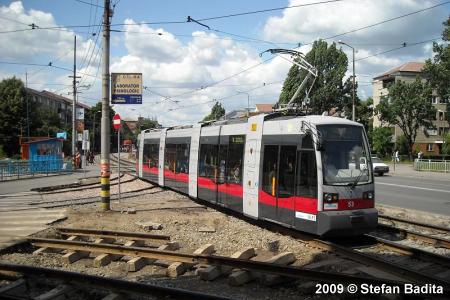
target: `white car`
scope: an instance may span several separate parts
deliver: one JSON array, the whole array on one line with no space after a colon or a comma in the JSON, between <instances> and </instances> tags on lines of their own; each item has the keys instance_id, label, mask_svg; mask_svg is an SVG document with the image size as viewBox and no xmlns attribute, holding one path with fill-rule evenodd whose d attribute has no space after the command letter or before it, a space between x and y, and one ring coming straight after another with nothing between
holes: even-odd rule
<instances>
[{"instance_id":1,"label":"white car","mask_svg":"<svg viewBox=\"0 0 450 300\"><path fill-rule=\"evenodd\" d=\"M380 175L378 176L382 176L386 173L389 173L389 166L381 161L378 157L372 157L373 172L376 174Z\"/></svg>"}]
</instances>

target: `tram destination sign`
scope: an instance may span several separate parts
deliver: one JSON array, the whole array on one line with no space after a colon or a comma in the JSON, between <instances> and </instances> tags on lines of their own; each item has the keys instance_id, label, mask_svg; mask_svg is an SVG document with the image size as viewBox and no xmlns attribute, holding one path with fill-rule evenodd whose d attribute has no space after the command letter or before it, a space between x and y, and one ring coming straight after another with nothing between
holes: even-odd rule
<instances>
[{"instance_id":1,"label":"tram destination sign","mask_svg":"<svg viewBox=\"0 0 450 300\"><path fill-rule=\"evenodd\" d=\"M142 104L142 73L111 73L111 104Z\"/></svg>"}]
</instances>

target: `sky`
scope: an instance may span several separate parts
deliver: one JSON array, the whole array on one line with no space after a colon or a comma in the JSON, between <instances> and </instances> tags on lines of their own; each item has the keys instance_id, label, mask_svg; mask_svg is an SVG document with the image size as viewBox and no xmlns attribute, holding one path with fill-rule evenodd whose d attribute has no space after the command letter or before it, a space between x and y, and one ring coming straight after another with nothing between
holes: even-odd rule
<instances>
[{"instance_id":1,"label":"sky","mask_svg":"<svg viewBox=\"0 0 450 300\"><path fill-rule=\"evenodd\" d=\"M114 109L125 119L135 119L140 116L154 118L165 126L194 124L208 114L215 102L220 102L228 112L237 109L246 109L248 97L252 108L256 104L277 102L285 78L292 64L289 60L267 53L259 55L269 48L295 49L307 54L314 40L324 39L329 43L342 41L356 48L355 62L358 96L363 100L372 95L372 79L377 75L409 61L424 61L433 56L432 41L441 43L443 23L450 14L450 1L390 0L346 0L336 1L314 0L256 0L240 1L198 0L194 1L176 0L157 1L139 0L111 0L114 12L111 21L110 72L135 72L143 74L143 105L114 105ZM101 98L101 68L102 40L101 29L104 0L34 0L12 1L0 0L0 80L14 76L24 80L27 73L28 87L38 90L48 90L70 98L74 53L74 34L77 38L77 75L81 76L79 84L79 101L94 106ZM348 77L352 70L352 51L348 46L341 46L349 58ZM202 24L187 22L188 16ZM241 14L265 10L259 13Z\"/></svg>"}]
</instances>

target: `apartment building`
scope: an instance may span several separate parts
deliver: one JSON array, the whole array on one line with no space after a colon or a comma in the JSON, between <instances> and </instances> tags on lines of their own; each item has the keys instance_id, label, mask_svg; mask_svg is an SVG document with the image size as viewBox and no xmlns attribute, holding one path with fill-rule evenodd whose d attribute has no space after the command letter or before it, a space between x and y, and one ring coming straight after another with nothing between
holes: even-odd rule
<instances>
[{"instance_id":1,"label":"apartment building","mask_svg":"<svg viewBox=\"0 0 450 300\"><path fill-rule=\"evenodd\" d=\"M434 128L420 128L417 134L414 149L420 150L426 155L440 155L443 142L443 135L449 132L449 124L446 120L447 116L446 108L449 104L447 99L442 99L434 94L430 100L430 101L436 109L436 120L433 122ZM425 65L423 62L407 62L384 73L373 78L372 87L373 85L373 94L374 108L379 104L381 99L389 94L388 87L396 81L412 82L418 77L422 78L422 71ZM378 116L374 114L373 123L374 128L388 125L382 124ZM393 129L394 139L403 133L397 125Z\"/></svg>"},{"instance_id":2,"label":"apartment building","mask_svg":"<svg viewBox=\"0 0 450 300\"><path fill-rule=\"evenodd\" d=\"M27 93L31 100L44 106L49 108L58 113L61 120L65 125L72 123L72 106L73 100L60 95L58 95L48 91L38 91L30 88L26 88ZM77 108L83 108L88 111L91 107L87 105L77 101Z\"/></svg>"}]
</instances>

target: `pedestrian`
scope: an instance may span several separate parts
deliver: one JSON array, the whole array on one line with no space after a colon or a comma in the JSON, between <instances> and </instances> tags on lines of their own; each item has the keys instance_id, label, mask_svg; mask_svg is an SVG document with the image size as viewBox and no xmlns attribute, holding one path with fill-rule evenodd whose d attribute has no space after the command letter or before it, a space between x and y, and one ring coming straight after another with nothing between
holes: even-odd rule
<instances>
[{"instance_id":1,"label":"pedestrian","mask_svg":"<svg viewBox=\"0 0 450 300\"><path fill-rule=\"evenodd\" d=\"M399 153L397 149L395 152L395 161L398 162L399 162Z\"/></svg>"},{"instance_id":2,"label":"pedestrian","mask_svg":"<svg viewBox=\"0 0 450 300\"><path fill-rule=\"evenodd\" d=\"M81 168L81 155L79 151L77 151L75 157L75 167L77 168Z\"/></svg>"},{"instance_id":3,"label":"pedestrian","mask_svg":"<svg viewBox=\"0 0 450 300\"><path fill-rule=\"evenodd\" d=\"M419 160L422 159L423 154L424 153L420 150L418 154L418 158Z\"/></svg>"}]
</instances>

